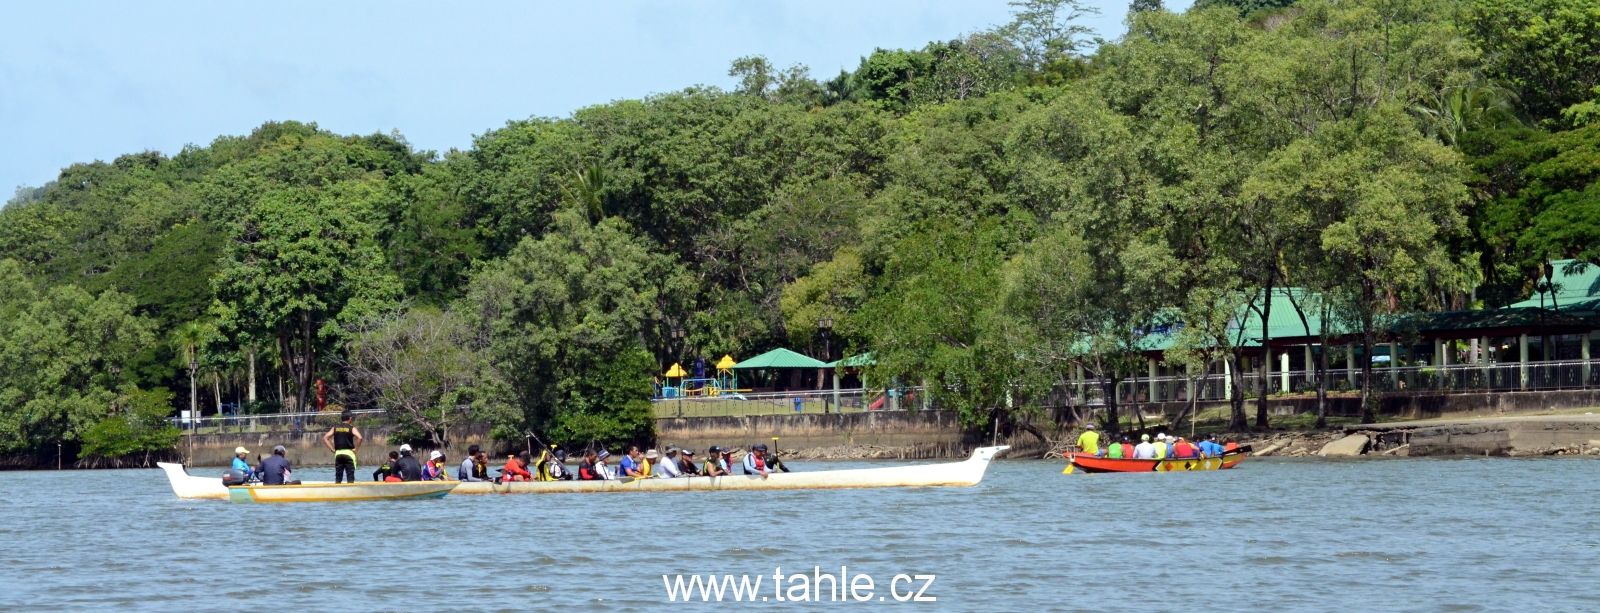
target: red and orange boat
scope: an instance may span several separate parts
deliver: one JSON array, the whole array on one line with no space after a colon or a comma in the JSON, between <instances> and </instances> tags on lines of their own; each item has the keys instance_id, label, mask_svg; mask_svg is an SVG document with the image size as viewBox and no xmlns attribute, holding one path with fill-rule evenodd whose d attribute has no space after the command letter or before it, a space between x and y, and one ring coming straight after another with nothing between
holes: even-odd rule
<instances>
[{"instance_id":1,"label":"red and orange boat","mask_svg":"<svg viewBox=\"0 0 1600 613\"><path fill-rule=\"evenodd\" d=\"M1219 457L1199 458L1135 459L1098 457L1093 454L1078 452L1068 454L1069 466L1062 472L1071 473L1077 468L1089 473L1124 472L1160 472L1214 470L1229 469L1241 462L1248 454L1248 449L1242 449L1228 452Z\"/></svg>"}]
</instances>

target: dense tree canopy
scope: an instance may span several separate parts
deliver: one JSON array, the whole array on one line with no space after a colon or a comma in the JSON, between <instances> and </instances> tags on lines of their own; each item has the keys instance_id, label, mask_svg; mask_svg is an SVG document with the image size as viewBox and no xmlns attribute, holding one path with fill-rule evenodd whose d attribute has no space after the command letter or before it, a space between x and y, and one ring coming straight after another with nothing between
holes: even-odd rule
<instances>
[{"instance_id":1,"label":"dense tree canopy","mask_svg":"<svg viewBox=\"0 0 1600 613\"><path fill-rule=\"evenodd\" d=\"M1089 9L1071 0L1014 2L1014 21L912 49L875 49L853 70L824 81L756 55L732 61L733 91L702 87L583 108L564 118L524 118L478 136L466 151L417 152L400 135L337 136L308 123L276 122L170 155L147 151L69 167L50 185L20 190L0 216L0 447L13 452L82 436L97 424L107 440L131 440L123 407L146 406L155 389L185 390L190 347L213 413L229 391L248 411L307 406L315 379L327 380L340 398L412 413L420 429L439 438L445 417L493 419L502 435L585 443L648 438L650 377L672 362L789 347L826 358L873 350L875 385L921 385L969 422L1021 426L1050 386L1081 370L1108 386L1138 370L1140 337L1155 326L1186 325L1172 361L1240 361L1226 313L1271 307L1263 298L1284 287L1313 287L1329 298L1318 307L1362 330L1393 311L1503 305L1527 296L1551 259L1600 259L1600 67L1600 16L1593 4L1572 0L1216 0L1177 14L1141 1L1120 40L1093 42L1076 19ZM400 365L369 351L386 343L456 346ZM429 381L449 381L457 396L429 392ZM196 330L189 344L152 341ZM834 321L824 357L821 319ZM1247 426L1240 395L1233 425Z\"/></svg>"}]
</instances>

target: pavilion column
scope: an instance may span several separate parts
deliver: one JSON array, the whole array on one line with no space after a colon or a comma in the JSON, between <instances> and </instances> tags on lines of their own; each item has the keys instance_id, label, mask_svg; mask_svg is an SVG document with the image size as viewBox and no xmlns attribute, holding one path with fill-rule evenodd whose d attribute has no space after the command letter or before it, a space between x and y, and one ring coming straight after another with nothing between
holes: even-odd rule
<instances>
[{"instance_id":1,"label":"pavilion column","mask_svg":"<svg viewBox=\"0 0 1600 613\"><path fill-rule=\"evenodd\" d=\"M1519 336L1518 344L1519 346L1519 389L1526 390L1528 382L1528 362L1529 356L1528 339L1528 335L1525 333Z\"/></svg>"},{"instance_id":2,"label":"pavilion column","mask_svg":"<svg viewBox=\"0 0 1600 613\"><path fill-rule=\"evenodd\" d=\"M1149 402L1153 403L1160 402L1157 380L1158 370L1157 362L1155 358L1147 358L1148 370L1148 375L1147 390Z\"/></svg>"},{"instance_id":3,"label":"pavilion column","mask_svg":"<svg viewBox=\"0 0 1600 613\"><path fill-rule=\"evenodd\" d=\"M840 378L837 366L832 373L833 401L833 406L836 411L842 412L842 408L840 406Z\"/></svg>"},{"instance_id":4,"label":"pavilion column","mask_svg":"<svg viewBox=\"0 0 1600 613\"><path fill-rule=\"evenodd\" d=\"M1451 387L1452 378L1449 372L1448 368L1451 364L1450 355L1450 346L1449 341L1439 338L1436 342L1436 360L1442 368L1440 375L1447 387Z\"/></svg>"},{"instance_id":5,"label":"pavilion column","mask_svg":"<svg viewBox=\"0 0 1600 613\"><path fill-rule=\"evenodd\" d=\"M1281 392L1286 393L1290 392L1290 383L1289 379L1290 371L1290 355L1287 349L1280 355L1280 384Z\"/></svg>"},{"instance_id":6,"label":"pavilion column","mask_svg":"<svg viewBox=\"0 0 1600 613\"><path fill-rule=\"evenodd\" d=\"M1231 399L1231 361L1225 358L1222 360L1223 370L1223 374L1224 392L1223 399L1227 400Z\"/></svg>"},{"instance_id":7,"label":"pavilion column","mask_svg":"<svg viewBox=\"0 0 1600 613\"><path fill-rule=\"evenodd\" d=\"M1591 358L1590 349L1590 337L1593 332L1586 332L1579 337L1580 355L1582 362L1582 380L1584 388L1588 386L1591 374L1591 369L1590 362Z\"/></svg>"}]
</instances>

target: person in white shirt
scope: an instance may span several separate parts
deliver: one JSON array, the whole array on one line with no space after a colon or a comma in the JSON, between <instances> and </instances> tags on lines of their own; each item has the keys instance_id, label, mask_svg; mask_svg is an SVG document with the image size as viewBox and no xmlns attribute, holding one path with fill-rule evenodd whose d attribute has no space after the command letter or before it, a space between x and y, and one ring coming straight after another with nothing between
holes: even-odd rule
<instances>
[{"instance_id":1,"label":"person in white shirt","mask_svg":"<svg viewBox=\"0 0 1600 613\"><path fill-rule=\"evenodd\" d=\"M682 476L678 460L678 450L674 447L669 447L666 452L665 459L656 464L655 468L657 477L662 478L674 478Z\"/></svg>"},{"instance_id":2,"label":"person in white shirt","mask_svg":"<svg viewBox=\"0 0 1600 613\"><path fill-rule=\"evenodd\" d=\"M1140 443L1134 447L1134 459L1155 459L1155 451L1148 434L1142 434Z\"/></svg>"}]
</instances>

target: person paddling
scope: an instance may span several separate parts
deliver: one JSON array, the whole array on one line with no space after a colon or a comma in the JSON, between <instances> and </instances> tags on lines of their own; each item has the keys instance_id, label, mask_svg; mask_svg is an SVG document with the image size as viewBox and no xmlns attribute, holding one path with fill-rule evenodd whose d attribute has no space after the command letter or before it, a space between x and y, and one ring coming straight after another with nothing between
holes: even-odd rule
<instances>
[{"instance_id":1,"label":"person paddling","mask_svg":"<svg viewBox=\"0 0 1600 613\"><path fill-rule=\"evenodd\" d=\"M1123 445L1117 442L1113 442L1107 446L1105 452L1105 457L1112 459L1122 459L1125 457Z\"/></svg>"},{"instance_id":2,"label":"person paddling","mask_svg":"<svg viewBox=\"0 0 1600 613\"><path fill-rule=\"evenodd\" d=\"M264 485L278 485L293 484L291 473L291 464L285 457L286 449L282 445L274 446L272 451L273 455L263 460L260 465L260 477Z\"/></svg>"},{"instance_id":3,"label":"person paddling","mask_svg":"<svg viewBox=\"0 0 1600 613\"><path fill-rule=\"evenodd\" d=\"M422 477L421 463L412 455L413 451L409 444L402 444L399 450L400 457L394 462L394 473L402 481L420 481Z\"/></svg>"},{"instance_id":4,"label":"person paddling","mask_svg":"<svg viewBox=\"0 0 1600 613\"><path fill-rule=\"evenodd\" d=\"M1199 449L1180 436L1176 439L1176 443L1173 446L1173 453L1172 457L1183 459L1191 459L1200 457Z\"/></svg>"},{"instance_id":5,"label":"person paddling","mask_svg":"<svg viewBox=\"0 0 1600 613\"><path fill-rule=\"evenodd\" d=\"M683 449L680 454L679 465L680 472L684 476L699 476L700 473L695 464L695 455L692 449Z\"/></svg>"},{"instance_id":6,"label":"person paddling","mask_svg":"<svg viewBox=\"0 0 1600 613\"><path fill-rule=\"evenodd\" d=\"M743 462L744 475L754 475L758 474L764 478L768 477L772 473L767 465L764 457L767 451L767 446L764 444L758 444L752 447L751 452L744 457Z\"/></svg>"},{"instance_id":7,"label":"person paddling","mask_svg":"<svg viewBox=\"0 0 1600 613\"><path fill-rule=\"evenodd\" d=\"M323 437L324 444L334 453L335 465L335 483L343 483L348 477L348 482L354 483L357 463L357 452L364 439L358 428L353 425L353 413L345 409L340 415L341 423L333 427Z\"/></svg>"},{"instance_id":8,"label":"person paddling","mask_svg":"<svg viewBox=\"0 0 1600 613\"><path fill-rule=\"evenodd\" d=\"M1077 445L1080 452L1097 456L1101 455L1099 445L1100 437L1092 422L1085 426L1085 431L1077 438Z\"/></svg>"},{"instance_id":9,"label":"person paddling","mask_svg":"<svg viewBox=\"0 0 1600 613\"><path fill-rule=\"evenodd\" d=\"M725 452L718 446L712 446L708 451L708 458L704 464L703 475L712 477L725 476L729 474L719 457Z\"/></svg>"},{"instance_id":10,"label":"person paddling","mask_svg":"<svg viewBox=\"0 0 1600 613\"><path fill-rule=\"evenodd\" d=\"M1134 449L1133 459L1155 459L1155 451L1154 446L1150 443L1150 438L1148 434L1141 434L1141 441Z\"/></svg>"},{"instance_id":11,"label":"person paddling","mask_svg":"<svg viewBox=\"0 0 1600 613\"><path fill-rule=\"evenodd\" d=\"M373 480L385 482L390 481L399 481L400 479L395 476L394 466L399 457L399 453L395 451L391 451L388 455L388 460L377 468L373 474Z\"/></svg>"},{"instance_id":12,"label":"person paddling","mask_svg":"<svg viewBox=\"0 0 1600 613\"><path fill-rule=\"evenodd\" d=\"M240 446L235 448L235 456L232 461L232 469L241 471L246 481L254 475L254 471L251 467L247 459L249 452L245 447Z\"/></svg>"}]
</instances>

